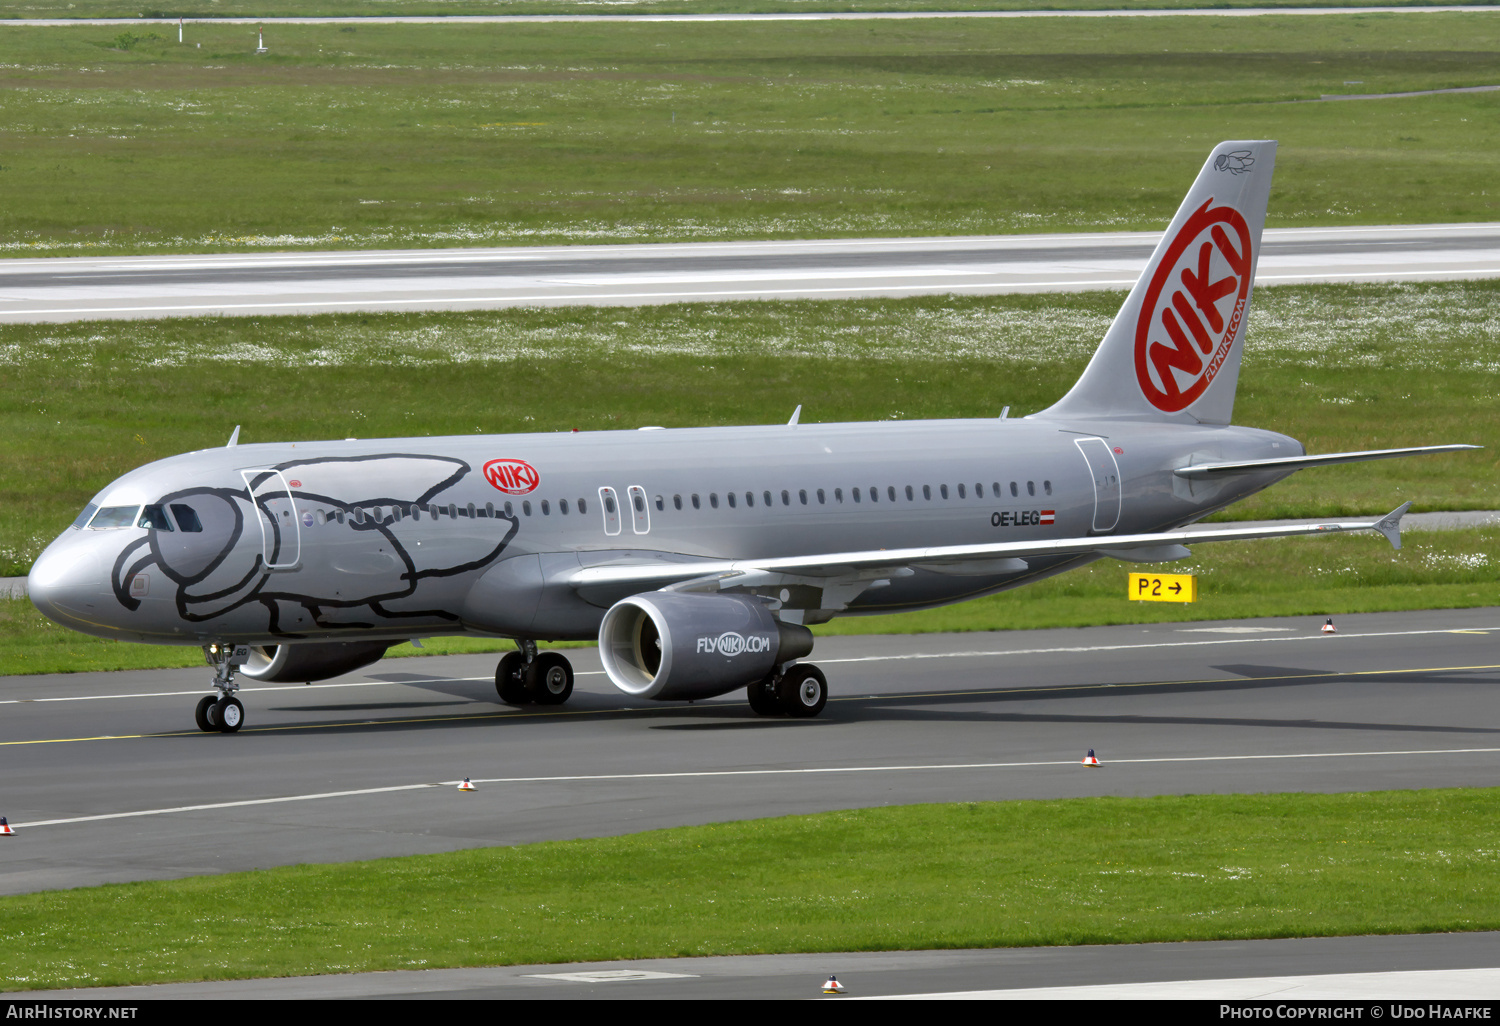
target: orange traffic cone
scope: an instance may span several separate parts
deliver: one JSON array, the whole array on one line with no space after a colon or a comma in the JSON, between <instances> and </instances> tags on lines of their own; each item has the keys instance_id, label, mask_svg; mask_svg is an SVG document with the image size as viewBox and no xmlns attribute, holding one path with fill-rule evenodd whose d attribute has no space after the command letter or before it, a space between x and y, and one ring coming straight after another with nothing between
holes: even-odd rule
<instances>
[{"instance_id":1,"label":"orange traffic cone","mask_svg":"<svg viewBox=\"0 0 1500 1026\"><path fill-rule=\"evenodd\" d=\"M1336 633L1336 629L1330 616L1320 630L1324 634L1332 634Z\"/></svg>"},{"instance_id":2,"label":"orange traffic cone","mask_svg":"<svg viewBox=\"0 0 1500 1026\"><path fill-rule=\"evenodd\" d=\"M476 791L477 789L475 785L471 782L470 778L465 777L462 782L457 788L461 791Z\"/></svg>"},{"instance_id":3,"label":"orange traffic cone","mask_svg":"<svg viewBox=\"0 0 1500 1026\"><path fill-rule=\"evenodd\" d=\"M1099 761L1096 757L1093 749L1089 749L1087 754L1081 761L1082 765L1089 767L1093 767L1097 768L1101 765Z\"/></svg>"},{"instance_id":4,"label":"orange traffic cone","mask_svg":"<svg viewBox=\"0 0 1500 1026\"><path fill-rule=\"evenodd\" d=\"M845 992L845 988L837 981L836 976L831 975L823 986L823 994L840 994Z\"/></svg>"},{"instance_id":5,"label":"orange traffic cone","mask_svg":"<svg viewBox=\"0 0 1500 1026\"><path fill-rule=\"evenodd\" d=\"M14 835L15 832L9 825L6 817L0 816L0 836L7 836Z\"/></svg>"}]
</instances>

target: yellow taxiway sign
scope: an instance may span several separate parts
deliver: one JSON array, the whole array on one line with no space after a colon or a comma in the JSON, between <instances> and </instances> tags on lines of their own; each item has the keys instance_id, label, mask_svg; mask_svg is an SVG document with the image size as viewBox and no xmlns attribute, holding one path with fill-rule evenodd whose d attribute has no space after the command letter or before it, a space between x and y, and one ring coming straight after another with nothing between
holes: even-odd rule
<instances>
[{"instance_id":1,"label":"yellow taxiway sign","mask_svg":"<svg viewBox=\"0 0 1500 1026\"><path fill-rule=\"evenodd\" d=\"M1158 574L1130 573L1127 597L1132 600L1176 602L1190 603L1196 601L1196 576L1189 574Z\"/></svg>"}]
</instances>

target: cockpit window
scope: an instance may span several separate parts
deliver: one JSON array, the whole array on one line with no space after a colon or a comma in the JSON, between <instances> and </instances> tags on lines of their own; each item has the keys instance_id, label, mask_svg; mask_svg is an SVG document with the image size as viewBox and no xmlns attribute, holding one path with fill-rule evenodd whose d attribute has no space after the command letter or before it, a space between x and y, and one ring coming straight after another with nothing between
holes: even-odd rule
<instances>
[{"instance_id":1,"label":"cockpit window","mask_svg":"<svg viewBox=\"0 0 1500 1026\"><path fill-rule=\"evenodd\" d=\"M71 525L75 529L81 529L86 526L97 511L99 507L95 504L89 503Z\"/></svg>"},{"instance_id":2,"label":"cockpit window","mask_svg":"<svg viewBox=\"0 0 1500 1026\"><path fill-rule=\"evenodd\" d=\"M101 508L88 525L90 530L125 528L133 526L140 510L140 506L119 506Z\"/></svg>"},{"instance_id":3,"label":"cockpit window","mask_svg":"<svg viewBox=\"0 0 1500 1026\"><path fill-rule=\"evenodd\" d=\"M180 530L184 532L195 533L202 532L203 528L197 513L191 506L184 504L171 504L170 509Z\"/></svg>"},{"instance_id":4,"label":"cockpit window","mask_svg":"<svg viewBox=\"0 0 1500 1026\"><path fill-rule=\"evenodd\" d=\"M167 517L165 509L160 505L147 505L143 507L136 526L152 530L172 531L173 527Z\"/></svg>"}]
</instances>

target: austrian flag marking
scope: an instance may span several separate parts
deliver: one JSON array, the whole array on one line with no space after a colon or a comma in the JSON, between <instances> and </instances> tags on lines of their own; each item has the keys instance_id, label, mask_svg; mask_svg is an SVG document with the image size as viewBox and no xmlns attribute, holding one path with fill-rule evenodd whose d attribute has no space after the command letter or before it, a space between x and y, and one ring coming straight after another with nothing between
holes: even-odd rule
<instances>
[{"instance_id":1,"label":"austrian flag marking","mask_svg":"<svg viewBox=\"0 0 1500 1026\"><path fill-rule=\"evenodd\" d=\"M1055 510L1044 510L1041 511L1040 522L1043 525L1052 525L1055 521Z\"/></svg>"},{"instance_id":2,"label":"austrian flag marking","mask_svg":"<svg viewBox=\"0 0 1500 1026\"><path fill-rule=\"evenodd\" d=\"M513 495L525 495L535 490L539 484L539 474L528 462L515 459L496 459L486 463L483 468L484 475L491 485L503 493Z\"/></svg>"},{"instance_id":3,"label":"austrian flag marking","mask_svg":"<svg viewBox=\"0 0 1500 1026\"><path fill-rule=\"evenodd\" d=\"M1163 412L1180 412L1202 395L1230 354L1239 336L1251 288L1252 246L1248 226L1239 212L1229 207L1214 207L1212 197L1188 218L1168 247L1148 287L1137 324L1134 359L1138 383L1149 402Z\"/></svg>"}]
</instances>

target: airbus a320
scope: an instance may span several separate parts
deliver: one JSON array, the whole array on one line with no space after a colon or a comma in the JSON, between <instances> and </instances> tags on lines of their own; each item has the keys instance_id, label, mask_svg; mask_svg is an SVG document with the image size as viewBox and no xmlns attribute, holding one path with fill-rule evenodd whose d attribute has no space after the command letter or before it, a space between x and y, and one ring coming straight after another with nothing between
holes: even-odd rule
<instances>
[{"instance_id":1,"label":"airbus a320","mask_svg":"<svg viewBox=\"0 0 1500 1026\"><path fill-rule=\"evenodd\" d=\"M55 622L89 634L135 642L202 646L215 677L195 713L202 730L236 732L245 721L237 680L313 681L347 673L378 660L392 644L437 635L514 638L496 671L498 698L513 705L565 703L574 674L563 654L537 650L541 640L595 639L610 682L641 700L698 700L742 689L760 715L817 716L829 696L824 673L805 660L814 646L809 627L837 616L918 610L1019 587L1106 557L1147 563L1185 558L1190 542L1371 530L1398 546L1403 505L1384 518L1308 525L1181 529L1304 468L1474 447L1463 445L1312 455L1288 435L1230 424L1276 149L1271 141L1228 141L1215 147L1077 384L1049 409L1020 418L779 425L688 429L245 444L192 452L144 466L107 485L38 559L27 582L34 605Z\"/></svg>"}]
</instances>

